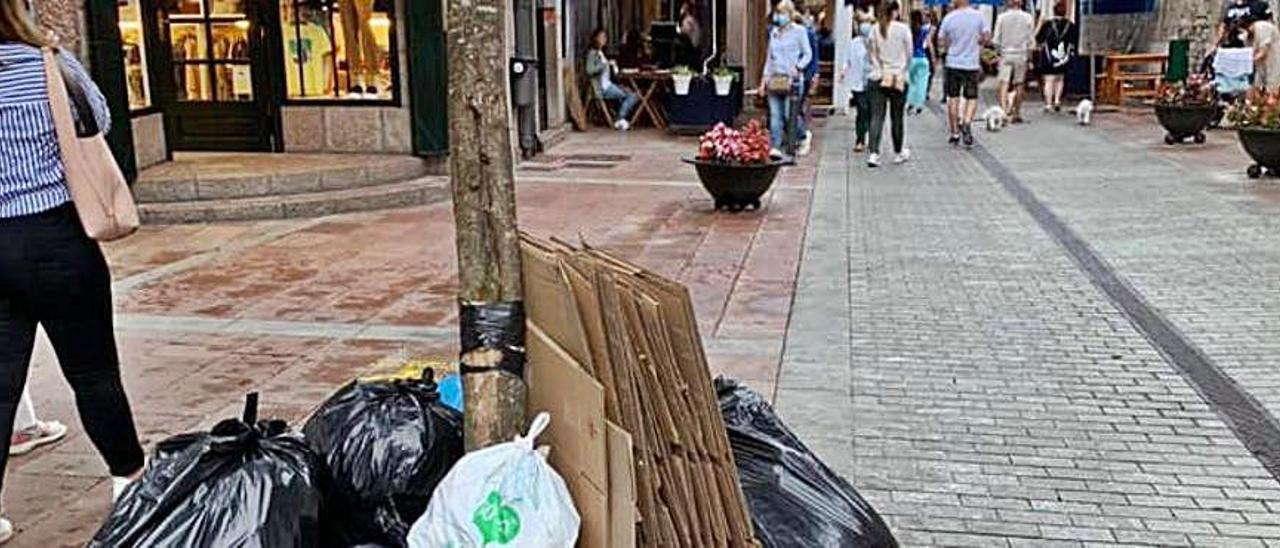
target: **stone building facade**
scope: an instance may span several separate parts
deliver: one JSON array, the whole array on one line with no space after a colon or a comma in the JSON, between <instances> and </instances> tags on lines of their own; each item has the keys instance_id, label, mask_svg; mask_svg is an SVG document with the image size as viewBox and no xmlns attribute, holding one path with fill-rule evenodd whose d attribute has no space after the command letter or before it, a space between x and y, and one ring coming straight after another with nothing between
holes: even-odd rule
<instances>
[{"instance_id":1,"label":"stone building facade","mask_svg":"<svg viewBox=\"0 0 1280 548\"><path fill-rule=\"evenodd\" d=\"M130 127L130 132L112 132L113 148L137 170L168 160L175 151L198 150L277 152L328 152L438 156L447 151L443 20L442 3L407 0L377 0L375 12L358 25L344 25L338 10L358 3L346 0L32 0L39 24L60 46L78 53L111 103L118 127ZM348 40L344 33L364 35L357 41Z\"/></svg>"}]
</instances>

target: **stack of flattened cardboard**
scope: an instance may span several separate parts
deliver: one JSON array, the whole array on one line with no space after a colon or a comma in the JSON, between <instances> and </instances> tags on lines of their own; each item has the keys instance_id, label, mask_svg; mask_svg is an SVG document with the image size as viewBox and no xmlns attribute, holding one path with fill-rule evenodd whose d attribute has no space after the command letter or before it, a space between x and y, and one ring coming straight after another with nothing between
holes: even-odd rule
<instances>
[{"instance_id":1,"label":"stack of flattened cardboard","mask_svg":"<svg viewBox=\"0 0 1280 548\"><path fill-rule=\"evenodd\" d=\"M551 463L565 478L582 518L582 548L645 546L757 546L686 287L594 249L578 249L560 242L538 240L525 235L522 242L526 304L529 324L529 411L551 411L554 421L544 440L552 447Z\"/></svg>"}]
</instances>

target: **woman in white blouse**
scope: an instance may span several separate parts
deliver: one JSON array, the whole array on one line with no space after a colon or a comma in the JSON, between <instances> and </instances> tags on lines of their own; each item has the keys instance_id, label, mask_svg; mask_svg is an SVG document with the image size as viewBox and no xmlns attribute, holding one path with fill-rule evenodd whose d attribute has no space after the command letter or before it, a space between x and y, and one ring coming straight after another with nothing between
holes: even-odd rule
<instances>
[{"instance_id":1,"label":"woman in white blouse","mask_svg":"<svg viewBox=\"0 0 1280 548\"><path fill-rule=\"evenodd\" d=\"M880 145L885 122L886 111L891 120L891 129L895 154L894 163L903 163L910 159L910 150L904 145L905 135L904 118L909 65L913 51L912 31L906 24L900 21L901 7L897 1L891 1L885 5L871 34L869 45L871 64L868 86L872 114L869 141L868 167L880 166Z\"/></svg>"}]
</instances>

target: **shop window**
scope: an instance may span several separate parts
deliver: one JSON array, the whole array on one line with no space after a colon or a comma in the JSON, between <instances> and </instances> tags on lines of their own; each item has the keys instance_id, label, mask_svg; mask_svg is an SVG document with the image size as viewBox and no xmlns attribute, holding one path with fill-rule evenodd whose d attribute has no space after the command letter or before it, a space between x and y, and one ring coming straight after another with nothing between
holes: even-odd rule
<instances>
[{"instance_id":1,"label":"shop window","mask_svg":"<svg viewBox=\"0 0 1280 548\"><path fill-rule=\"evenodd\" d=\"M123 46L123 52L129 103L131 110L144 109L152 105L146 50L140 5L140 0L118 0L118 13L119 25Z\"/></svg>"},{"instance_id":2,"label":"shop window","mask_svg":"<svg viewBox=\"0 0 1280 548\"><path fill-rule=\"evenodd\" d=\"M179 0L169 18L169 30L173 53L173 65L177 97L181 101L245 102L253 100L252 68L248 49L251 24L245 13L245 0Z\"/></svg>"},{"instance_id":3,"label":"shop window","mask_svg":"<svg viewBox=\"0 0 1280 548\"><path fill-rule=\"evenodd\" d=\"M286 66L286 86L288 98L292 100L392 100L395 82L396 61L392 44L395 36L393 2L389 0L286 0L281 3L281 16Z\"/></svg>"}]
</instances>

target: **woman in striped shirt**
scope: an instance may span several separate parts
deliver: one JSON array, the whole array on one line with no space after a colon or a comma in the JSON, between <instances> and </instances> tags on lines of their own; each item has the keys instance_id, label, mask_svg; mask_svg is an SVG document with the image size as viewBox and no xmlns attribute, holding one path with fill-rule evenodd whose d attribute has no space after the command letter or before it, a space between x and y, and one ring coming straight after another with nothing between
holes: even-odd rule
<instances>
[{"instance_id":1,"label":"woman in striped shirt","mask_svg":"<svg viewBox=\"0 0 1280 548\"><path fill-rule=\"evenodd\" d=\"M51 114L41 47L49 46L31 22L24 0L0 0L0 435L0 487L15 415L26 378L38 325L43 327L51 342L67 380L72 387L84 430L105 460L113 477L113 495L117 493L143 469L144 457L120 377L117 348L114 341L110 273L98 244L85 235L70 199ZM74 58L62 51L57 57L90 100L94 112L75 115L93 115L105 132L109 125L109 113L101 93ZM12 525L0 517L0 543L12 535Z\"/></svg>"}]
</instances>

